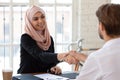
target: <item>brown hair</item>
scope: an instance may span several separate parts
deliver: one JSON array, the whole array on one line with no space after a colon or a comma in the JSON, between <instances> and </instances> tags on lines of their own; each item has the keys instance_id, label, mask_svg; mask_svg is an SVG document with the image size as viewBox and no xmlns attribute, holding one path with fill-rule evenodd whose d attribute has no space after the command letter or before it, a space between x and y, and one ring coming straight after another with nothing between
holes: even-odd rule
<instances>
[{"instance_id":1,"label":"brown hair","mask_svg":"<svg viewBox=\"0 0 120 80\"><path fill-rule=\"evenodd\" d=\"M98 8L97 12L96 10L96 15L98 18L99 22L100 22L104 25L107 35L109 35L111 37L120 36L120 4L116 4L108 3L109 4L104 4Z\"/></svg>"}]
</instances>

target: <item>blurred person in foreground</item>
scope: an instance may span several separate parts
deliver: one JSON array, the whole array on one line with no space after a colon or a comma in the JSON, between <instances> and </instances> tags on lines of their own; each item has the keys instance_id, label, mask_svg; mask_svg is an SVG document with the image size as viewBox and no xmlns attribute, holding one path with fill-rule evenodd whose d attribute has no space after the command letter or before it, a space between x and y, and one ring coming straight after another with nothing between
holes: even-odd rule
<instances>
[{"instance_id":1,"label":"blurred person in foreground","mask_svg":"<svg viewBox=\"0 0 120 80\"><path fill-rule=\"evenodd\" d=\"M120 4L116 4L108 3L109 4L104 4L100 6L96 12L96 16L97 16L99 22L98 29L99 34L100 38L104 40L105 42L105 43L102 48L90 54L85 61L85 62L81 70L80 69L80 73L76 78L76 80L120 80L120 62L119 64L120 58ZM79 60L79 54L74 51L73 50L70 54L70 55L75 57L75 58ZM68 62L73 63L75 63L66 58Z\"/></svg>"}]
</instances>

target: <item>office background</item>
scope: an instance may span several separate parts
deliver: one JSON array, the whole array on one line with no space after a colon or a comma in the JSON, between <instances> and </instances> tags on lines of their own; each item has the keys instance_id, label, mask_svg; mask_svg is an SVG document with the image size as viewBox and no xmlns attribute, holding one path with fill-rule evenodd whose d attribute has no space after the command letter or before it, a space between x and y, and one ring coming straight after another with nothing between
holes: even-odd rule
<instances>
[{"instance_id":1,"label":"office background","mask_svg":"<svg viewBox=\"0 0 120 80\"><path fill-rule=\"evenodd\" d=\"M105 43L101 40L100 40L97 32L97 28L98 22L96 17L95 14L96 9L102 4L107 3L120 3L120 0L0 0L0 66L1 64L0 69L5 68L9 68L9 67L13 68L14 73L16 74L16 70L18 69L19 65L19 56L20 52L19 51L20 37L23 32L24 34L24 17L26 9L33 4L38 5L45 10L47 18L48 27L50 31L50 33L53 37L55 42L55 48L56 52L63 52L68 51L71 49L78 50L78 41L82 39L82 48L88 49L93 48L99 48ZM73 69L73 65L70 65L64 62L62 63L59 64L59 65L63 70L64 71L72 71ZM89 55L92 51L82 51L85 53Z\"/></svg>"}]
</instances>

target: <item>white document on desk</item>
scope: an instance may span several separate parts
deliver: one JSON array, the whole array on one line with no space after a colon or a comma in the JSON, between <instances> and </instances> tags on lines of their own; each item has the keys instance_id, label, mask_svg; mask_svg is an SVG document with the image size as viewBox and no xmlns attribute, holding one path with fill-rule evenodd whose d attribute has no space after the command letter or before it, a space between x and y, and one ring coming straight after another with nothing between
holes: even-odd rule
<instances>
[{"instance_id":1,"label":"white document on desk","mask_svg":"<svg viewBox=\"0 0 120 80\"><path fill-rule=\"evenodd\" d=\"M63 77L57 75L46 73L44 74L38 74L33 76L35 76L41 78L45 80L69 80L69 78Z\"/></svg>"}]
</instances>

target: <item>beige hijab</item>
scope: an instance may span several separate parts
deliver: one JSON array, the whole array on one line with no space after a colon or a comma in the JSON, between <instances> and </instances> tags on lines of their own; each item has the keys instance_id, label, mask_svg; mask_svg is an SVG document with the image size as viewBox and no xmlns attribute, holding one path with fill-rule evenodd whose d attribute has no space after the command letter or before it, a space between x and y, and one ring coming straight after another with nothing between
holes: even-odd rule
<instances>
[{"instance_id":1,"label":"beige hijab","mask_svg":"<svg viewBox=\"0 0 120 80\"><path fill-rule=\"evenodd\" d=\"M50 46L51 42L50 36L47 26L47 22L46 25L43 27L42 27L40 31L36 31L33 27L31 23L32 19L32 17L33 17L35 13L40 12L45 15L45 13L40 7L33 5L35 6L33 6L26 11L25 22L25 32L33 38L37 43L40 48L44 50L48 50Z\"/></svg>"}]
</instances>

